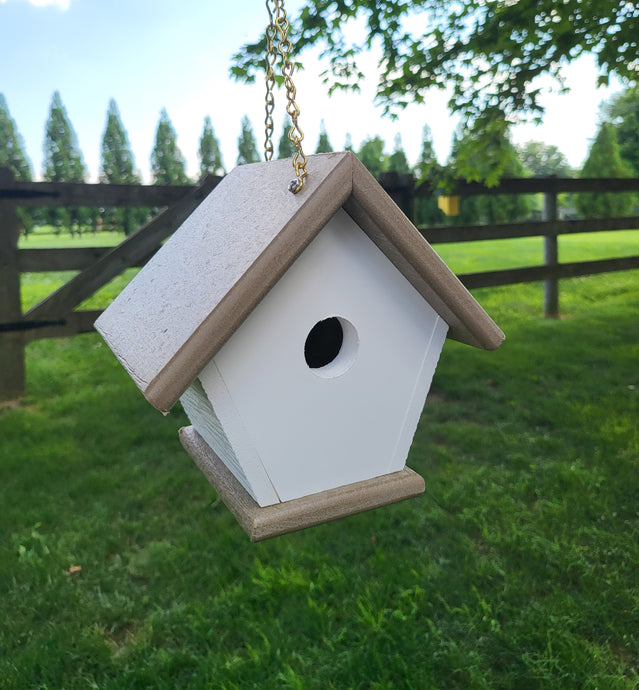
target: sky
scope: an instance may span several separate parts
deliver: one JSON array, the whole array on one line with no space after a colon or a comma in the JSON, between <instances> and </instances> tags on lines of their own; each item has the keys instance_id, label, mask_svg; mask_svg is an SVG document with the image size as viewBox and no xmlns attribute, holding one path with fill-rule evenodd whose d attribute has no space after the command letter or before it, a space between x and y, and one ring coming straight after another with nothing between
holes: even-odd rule
<instances>
[{"instance_id":1,"label":"sky","mask_svg":"<svg viewBox=\"0 0 639 690\"><path fill-rule=\"evenodd\" d=\"M231 57L245 42L257 40L266 27L267 15L263 0L244 0L241 11L233 3L206 0L0 0L0 87L26 146L36 179L41 179L45 125L54 91L58 90L78 138L91 181L98 181L101 144L109 99L115 98L144 182L150 183L149 162L161 108L166 108L178 136L178 144L187 161L187 174L196 178L198 169L197 150L205 116L210 115L228 170L235 165L241 117L249 115L261 151L264 138L264 83L246 85L233 81L229 75ZM408 106L395 121L383 116L381 107L374 105L375 57L370 55L362 65L367 76L359 94L336 94L329 98L319 75L324 67L316 53L306 52L299 57L305 69L294 74L305 153L314 152L323 119L334 150L341 150L349 133L356 150L365 138L381 135L390 154L397 133L411 163L415 163L420 153L423 127L429 125L439 161L446 162L458 118L448 111L446 92L430 91L424 104ZM542 125L517 125L512 133L515 143L536 140L558 146L573 167L581 166L596 131L600 103L622 87L617 83L606 89L596 88L596 69L592 56L584 56L564 70L570 94L547 93L542 99L547 110ZM282 130L286 97L282 90L276 94L274 139L276 148ZM303 0L286 0L286 10L292 17Z\"/></svg>"}]
</instances>

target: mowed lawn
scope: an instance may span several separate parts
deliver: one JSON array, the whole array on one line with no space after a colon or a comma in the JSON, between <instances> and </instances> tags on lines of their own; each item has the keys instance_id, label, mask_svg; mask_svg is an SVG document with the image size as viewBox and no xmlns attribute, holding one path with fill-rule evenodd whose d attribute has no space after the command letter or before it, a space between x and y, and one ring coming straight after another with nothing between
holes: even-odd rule
<instances>
[{"instance_id":1,"label":"mowed lawn","mask_svg":"<svg viewBox=\"0 0 639 690\"><path fill-rule=\"evenodd\" d=\"M148 405L97 335L31 343L27 351L28 394L20 404L0 409L0 688L298 688L636 688L639 682L639 270L561 281L562 320L543 320L540 284L480 290L473 293L508 335L501 349L491 354L447 341L407 464L426 477L426 493L420 498L253 545L178 443L177 430L188 421L177 407L165 418ZM541 263L540 242L492 243L436 247L459 272ZM560 260L569 261L637 253L637 232L560 241ZM47 275L24 278L25 304L45 295ZM108 289L92 306L109 297Z\"/></svg>"}]
</instances>

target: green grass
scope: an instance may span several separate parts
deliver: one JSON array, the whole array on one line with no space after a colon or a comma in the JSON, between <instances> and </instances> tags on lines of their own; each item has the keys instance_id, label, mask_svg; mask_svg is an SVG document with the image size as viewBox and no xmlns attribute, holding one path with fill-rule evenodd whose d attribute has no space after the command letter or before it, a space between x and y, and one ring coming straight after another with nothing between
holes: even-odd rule
<instances>
[{"instance_id":1,"label":"green grass","mask_svg":"<svg viewBox=\"0 0 639 690\"><path fill-rule=\"evenodd\" d=\"M542 320L539 284L476 291L476 296L507 333L507 343L491 354L447 341L408 462L427 479L425 496L252 546L178 443L176 430L187 421L178 408L165 419L147 404L97 335L34 343L28 347L28 394L21 405L0 411L0 506L0 688L417 688L636 688L639 677L639 273L631 272L561 281L562 320Z\"/></svg>"}]
</instances>

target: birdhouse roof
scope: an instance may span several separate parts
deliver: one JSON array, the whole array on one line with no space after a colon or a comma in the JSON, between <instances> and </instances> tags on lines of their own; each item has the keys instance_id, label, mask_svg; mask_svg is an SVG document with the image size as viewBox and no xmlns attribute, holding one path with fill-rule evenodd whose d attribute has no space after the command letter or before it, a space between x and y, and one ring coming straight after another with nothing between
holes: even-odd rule
<instances>
[{"instance_id":1,"label":"birdhouse roof","mask_svg":"<svg viewBox=\"0 0 639 690\"><path fill-rule=\"evenodd\" d=\"M501 331L357 158L349 152L309 155L308 174L303 191L294 195L287 189L293 174L290 159L239 166L226 176L99 318L96 327L152 405L163 411L168 410L319 232L340 208L344 209L449 326L449 337L477 347L494 350L504 339Z\"/></svg>"}]
</instances>

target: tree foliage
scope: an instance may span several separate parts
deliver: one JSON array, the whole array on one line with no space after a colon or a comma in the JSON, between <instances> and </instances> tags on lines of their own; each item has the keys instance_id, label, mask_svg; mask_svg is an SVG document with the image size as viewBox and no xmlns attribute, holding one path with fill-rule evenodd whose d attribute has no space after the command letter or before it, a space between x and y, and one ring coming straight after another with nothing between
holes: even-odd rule
<instances>
[{"instance_id":1,"label":"tree foliage","mask_svg":"<svg viewBox=\"0 0 639 690\"><path fill-rule=\"evenodd\" d=\"M460 0L454 3L443 0L388 0L381 2L374 0L306 0L293 21L297 53L310 46L319 46L331 63L326 78L331 89L356 87L363 75L356 60L363 51L376 47L381 50L380 69L377 97L387 108L406 105L410 101L421 102L430 87L452 88L451 106L471 121L494 109L507 114L542 110L535 81L543 73L560 79L562 68L583 53L593 53L597 61L601 83L606 83L612 73L628 81L636 80L639 27L639 7L636 3L614 0L510 1ZM252 80L262 65L265 47L262 39L246 45L235 56L231 72L236 78ZM365 21L366 31L363 40L350 41L347 29L355 18Z\"/></svg>"},{"instance_id":2,"label":"tree foliage","mask_svg":"<svg viewBox=\"0 0 639 690\"><path fill-rule=\"evenodd\" d=\"M367 138L363 141L357 153L358 158L365 166L373 176L377 178L380 174L388 169L387 164L387 157L384 153L385 142L382 138L377 136Z\"/></svg>"},{"instance_id":3,"label":"tree foliage","mask_svg":"<svg viewBox=\"0 0 639 690\"><path fill-rule=\"evenodd\" d=\"M59 93L56 91L53 95L46 127L44 147L44 179L53 182L84 182L86 171L76 134L69 119Z\"/></svg>"},{"instance_id":4,"label":"tree foliage","mask_svg":"<svg viewBox=\"0 0 639 690\"><path fill-rule=\"evenodd\" d=\"M210 116L206 116L204 122L203 131L199 143L198 153L200 165L200 180L209 175L225 175L225 168L219 142L215 135Z\"/></svg>"},{"instance_id":5,"label":"tree foliage","mask_svg":"<svg viewBox=\"0 0 639 690\"><path fill-rule=\"evenodd\" d=\"M102 140L101 155L100 181L105 183L120 184L139 183L140 179L135 170L134 157L126 131L122 123L120 113L115 100L111 99L109 103L107 114L107 120Z\"/></svg>"},{"instance_id":6,"label":"tree foliage","mask_svg":"<svg viewBox=\"0 0 639 690\"><path fill-rule=\"evenodd\" d=\"M123 125L118 107L114 99L110 99L108 108L106 125L102 140L100 172L99 177L101 182L111 184L141 184L140 176L135 169L135 161L127 133ZM102 214L103 222L122 230L127 236L133 231L134 227L142 223L148 215L148 211L144 209L123 207L125 208L108 208L103 210Z\"/></svg>"},{"instance_id":7,"label":"tree foliage","mask_svg":"<svg viewBox=\"0 0 639 690\"><path fill-rule=\"evenodd\" d=\"M422 143L420 153L414 172L417 184L428 181L432 184L436 182L441 173L441 167L438 162L433 143L432 132L429 126L425 125L422 131ZM443 212L438 208L437 199L434 195L424 197L418 197L415 201L415 224L428 226L442 224L445 218Z\"/></svg>"},{"instance_id":8,"label":"tree foliage","mask_svg":"<svg viewBox=\"0 0 639 690\"><path fill-rule=\"evenodd\" d=\"M401 134L397 133L394 139L394 147L393 151L387 160L387 170L401 174L407 174L411 173L411 168L402 145Z\"/></svg>"},{"instance_id":9,"label":"tree foliage","mask_svg":"<svg viewBox=\"0 0 639 690\"><path fill-rule=\"evenodd\" d=\"M0 167L6 167L10 169L13 175L16 180L27 181L32 179L31 165L25 151L24 142L11 115L4 95L0 93Z\"/></svg>"},{"instance_id":10,"label":"tree foliage","mask_svg":"<svg viewBox=\"0 0 639 690\"><path fill-rule=\"evenodd\" d=\"M320 57L328 59L329 66L324 75L330 92L336 89L357 89L365 76L358 64L360 54L374 49L379 55L379 77L375 99L391 114L412 102L423 103L429 88L449 89L449 106L473 132L478 144L485 149L493 138L492 123L524 116L540 117L543 110L541 99L542 87L539 77L549 74L563 90L562 69L585 52L595 55L599 73L598 84L606 84L613 74L629 83L636 82L639 65L639 3L615 0L539 0L417 0L410 2L403 0L305 0L292 22L296 55L313 46L320 49ZM237 80L254 81L257 72L262 70L266 43L263 39L244 45L234 57L231 73ZM495 156L491 162L490 184L504 174L505 159ZM365 25L365 32L349 30L356 19ZM468 173L472 168L472 161L461 160Z\"/></svg>"},{"instance_id":11,"label":"tree foliage","mask_svg":"<svg viewBox=\"0 0 639 690\"><path fill-rule=\"evenodd\" d=\"M86 171L77 137L61 99L60 95L57 91L53 94L48 118L45 129L44 154L44 179L53 182L84 182ZM45 212L48 221L54 225L59 231L62 227L69 227L73 233L74 224L79 232L82 225L88 218L87 209L71 208L56 208Z\"/></svg>"},{"instance_id":12,"label":"tree foliage","mask_svg":"<svg viewBox=\"0 0 639 690\"><path fill-rule=\"evenodd\" d=\"M517 147L518 154L521 161L526 172L536 177L545 177L549 176L566 177L572 176L572 170L565 156L556 146L537 141L529 141Z\"/></svg>"},{"instance_id":13,"label":"tree foliage","mask_svg":"<svg viewBox=\"0 0 639 690\"><path fill-rule=\"evenodd\" d=\"M622 92L613 98L605 110L607 116L614 125L616 130L620 153L621 157L631 165L635 175L639 175L639 85Z\"/></svg>"},{"instance_id":14,"label":"tree foliage","mask_svg":"<svg viewBox=\"0 0 639 690\"><path fill-rule=\"evenodd\" d=\"M330 142L326 129L325 121L322 119L320 123L320 131L316 148L316 153L325 153L332 152L333 148Z\"/></svg>"},{"instance_id":15,"label":"tree foliage","mask_svg":"<svg viewBox=\"0 0 639 690\"><path fill-rule=\"evenodd\" d=\"M25 144L11 115L4 95L0 93L0 167L7 167L12 173L15 180L28 181L32 179L32 171L30 162L25 151ZM23 208L18 208L18 214L26 235L33 228L34 211Z\"/></svg>"},{"instance_id":16,"label":"tree foliage","mask_svg":"<svg viewBox=\"0 0 639 690\"><path fill-rule=\"evenodd\" d=\"M292 125L288 116L283 123L282 132L278 144L278 158L280 159L292 157L295 155L296 151L295 143L290 139L289 134Z\"/></svg>"},{"instance_id":17,"label":"tree foliage","mask_svg":"<svg viewBox=\"0 0 639 690\"><path fill-rule=\"evenodd\" d=\"M604 122L600 126L591 146L586 160L581 171L581 177L619 177L630 176L632 172L630 165L621 158L615 127L610 122ZM633 203L633 198L631 194L599 193L585 193L576 195L576 206L581 215L588 217L609 217L622 216L628 213Z\"/></svg>"},{"instance_id":18,"label":"tree foliage","mask_svg":"<svg viewBox=\"0 0 639 690\"><path fill-rule=\"evenodd\" d=\"M251 123L247 115L242 117L241 126L241 132L238 141L238 154L236 164L241 165L249 163L260 162L260 157L258 151L257 144Z\"/></svg>"},{"instance_id":19,"label":"tree foliage","mask_svg":"<svg viewBox=\"0 0 639 690\"><path fill-rule=\"evenodd\" d=\"M491 136L491 146L483 149L477 144L483 133L477 131L480 126L476 123L472 128L460 127L456 133L453 143L449 165L453 174L467 180L492 179L496 158L504 175L510 177L524 177L524 169L517 152L510 138L508 122L496 120L489 129ZM525 195L484 195L479 197L463 198L461 206L461 212L456 221L465 224L481 221L490 223L513 222L528 215L531 206Z\"/></svg>"},{"instance_id":20,"label":"tree foliage","mask_svg":"<svg viewBox=\"0 0 639 690\"><path fill-rule=\"evenodd\" d=\"M155 143L151 156L151 170L155 184L175 185L188 184L189 180L186 171L186 161L177 144L177 135L166 110L162 109L156 132Z\"/></svg>"}]
</instances>

